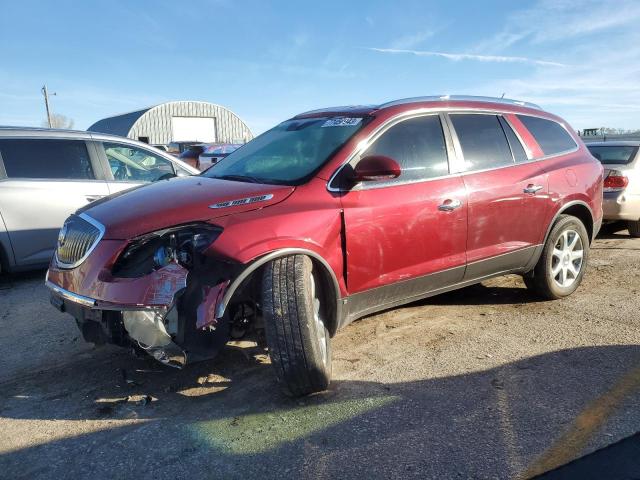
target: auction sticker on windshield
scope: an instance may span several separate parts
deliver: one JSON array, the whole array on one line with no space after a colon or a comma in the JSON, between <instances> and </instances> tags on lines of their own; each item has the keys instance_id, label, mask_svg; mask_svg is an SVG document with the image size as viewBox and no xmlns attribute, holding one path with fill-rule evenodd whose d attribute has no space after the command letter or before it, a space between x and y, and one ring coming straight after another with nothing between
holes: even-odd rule
<instances>
[{"instance_id":1,"label":"auction sticker on windshield","mask_svg":"<svg viewBox=\"0 0 640 480\"><path fill-rule=\"evenodd\" d=\"M339 117L335 118L331 118L325 121L320 127L331 127L352 126L356 126L361 122L362 118L358 117Z\"/></svg>"}]
</instances>

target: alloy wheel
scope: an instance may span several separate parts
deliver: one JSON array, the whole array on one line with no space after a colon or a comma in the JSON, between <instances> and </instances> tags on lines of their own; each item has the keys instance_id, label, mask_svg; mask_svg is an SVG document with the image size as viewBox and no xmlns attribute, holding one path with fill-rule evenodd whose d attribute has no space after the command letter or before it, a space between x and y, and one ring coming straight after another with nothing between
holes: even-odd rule
<instances>
[{"instance_id":1,"label":"alloy wheel","mask_svg":"<svg viewBox=\"0 0 640 480\"><path fill-rule=\"evenodd\" d=\"M572 229L567 229L560 234L553 249L551 263L551 275L555 283L562 288L568 288L576 281L583 267L584 249L582 240L578 232Z\"/></svg>"},{"instance_id":2,"label":"alloy wheel","mask_svg":"<svg viewBox=\"0 0 640 480\"><path fill-rule=\"evenodd\" d=\"M321 315L320 300L316 287L315 278L312 271L310 277L311 298L313 303L313 316L317 334L317 338L323 363L326 367L328 361L327 337L325 325Z\"/></svg>"}]
</instances>

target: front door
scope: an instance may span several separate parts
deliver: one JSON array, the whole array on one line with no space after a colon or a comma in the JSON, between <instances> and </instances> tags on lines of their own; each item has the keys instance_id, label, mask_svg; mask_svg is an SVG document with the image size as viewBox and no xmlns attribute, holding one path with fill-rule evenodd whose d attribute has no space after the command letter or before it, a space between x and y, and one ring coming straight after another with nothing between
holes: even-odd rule
<instances>
[{"instance_id":1,"label":"front door","mask_svg":"<svg viewBox=\"0 0 640 480\"><path fill-rule=\"evenodd\" d=\"M346 237L346 281L350 299L349 311L351 316L418 297L428 291L460 282L464 274L467 227L467 202L465 188L460 176L450 176L446 143L440 118L437 114L418 116L400 121L379 134L368 149L352 162L352 166L368 155L383 155L395 159L401 167L401 175L396 179L377 182L364 182L346 191L342 197Z\"/></svg>"},{"instance_id":2,"label":"front door","mask_svg":"<svg viewBox=\"0 0 640 480\"><path fill-rule=\"evenodd\" d=\"M465 172L462 177L468 192L468 221L467 258L468 265L465 278L473 279L503 271L522 268L532 259L535 249L541 241L540 234L544 230L548 205L548 175L544 170L541 162L530 162L521 144L508 124L501 116L493 114L465 113L450 113L449 117L455 132Z\"/></svg>"},{"instance_id":3,"label":"front door","mask_svg":"<svg viewBox=\"0 0 640 480\"><path fill-rule=\"evenodd\" d=\"M7 228L15 259L16 265L21 266L47 264L55 250L58 233L67 217L86 204L109 194L106 182L95 178L100 166L90 158L86 141L69 139L0 139L0 153L4 170L0 183L0 212Z\"/></svg>"}]
</instances>

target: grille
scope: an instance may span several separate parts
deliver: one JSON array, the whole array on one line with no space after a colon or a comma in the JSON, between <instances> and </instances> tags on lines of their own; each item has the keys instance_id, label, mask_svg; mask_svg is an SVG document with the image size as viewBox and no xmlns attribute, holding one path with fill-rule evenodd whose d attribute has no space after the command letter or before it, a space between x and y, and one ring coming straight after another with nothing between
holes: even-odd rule
<instances>
[{"instance_id":1,"label":"grille","mask_svg":"<svg viewBox=\"0 0 640 480\"><path fill-rule=\"evenodd\" d=\"M104 229L101 224L86 215L82 214L78 216L74 214L66 220L59 234L56 252L56 260L59 267L66 268L73 268L82 263L102 237Z\"/></svg>"}]
</instances>

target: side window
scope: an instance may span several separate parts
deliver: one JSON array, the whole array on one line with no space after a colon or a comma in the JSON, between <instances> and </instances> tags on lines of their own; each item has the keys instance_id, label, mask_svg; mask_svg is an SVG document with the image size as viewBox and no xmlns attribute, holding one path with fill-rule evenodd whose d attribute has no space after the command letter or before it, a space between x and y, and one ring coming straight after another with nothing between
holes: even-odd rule
<instances>
[{"instance_id":1,"label":"side window","mask_svg":"<svg viewBox=\"0 0 640 480\"><path fill-rule=\"evenodd\" d=\"M448 164L445 141L439 115L428 115L405 120L391 127L384 133L362 154L361 158L370 155L382 155L387 156L397 161L401 168L401 175L388 183L393 183L432 178L448 174Z\"/></svg>"},{"instance_id":2,"label":"side window","mask_svg":"<svg viewBox=\"0 0 640 480\"><path fill-rule=\"evenodd\" d=\"M570 135L561 125L554 121L541 118L524 115L516 115L530 132L536 140L545 155L552 155L571 150L577 147L576 143Z\"/></svg>"},{"instance_id":3,"label":"side window","mask_svg":"<svg viewBox=\"0 0 640 480\"><path fill-rule=\"evenodd\" d=\"M511 151L516 162L523 162L528 160L527 155L520 141L507 121L503 117L499 117L500 122L507 137Z\"/></svg>"},{"instance_id":4,"label":"side window","mask_svg":"<svg viewBox=\"0 0 640 480\"><path fill-rule=\"evenodd\" d=\"M172 162L151 152L144 149L123 144L111 143L103 143L104 150L108 161L110 170L115 181L151 182L175 175L175 170Z\"/></svg>"},{"instance_id":5,"label":"side window","mask_svg":"<svg viewBox=\"0 0 640 480\"><path fill-rule=\"evenodd\" d=\"M499 120L498 116L486 114L449 114L461 146L465 165L467 171L488 169L513 164L514 160L504 132Z\"/></svg>"},{"instance_id":6,"label":"side window","mask_svg":"<svg viewBox=\"0 0 640 480\"><path fill-rule=\"evenodd\" d=\"M31 139L1 139L0 144L0 153L3 160L5 172L8 178L56 179L88 180L95 179L94 174L85 142L81 140Z\"/></svg>"},{"instance_id":7,"label":"side window","mask_svg":"<svg viewBox=\"0 0 640 480\"><path fill-rule=\"evenodd\" d=\"M177 165L174 165L176 171L176 175L179 176L190 176L194 175L193 173L176 164Z\"/></svg>"}]
</instances>

